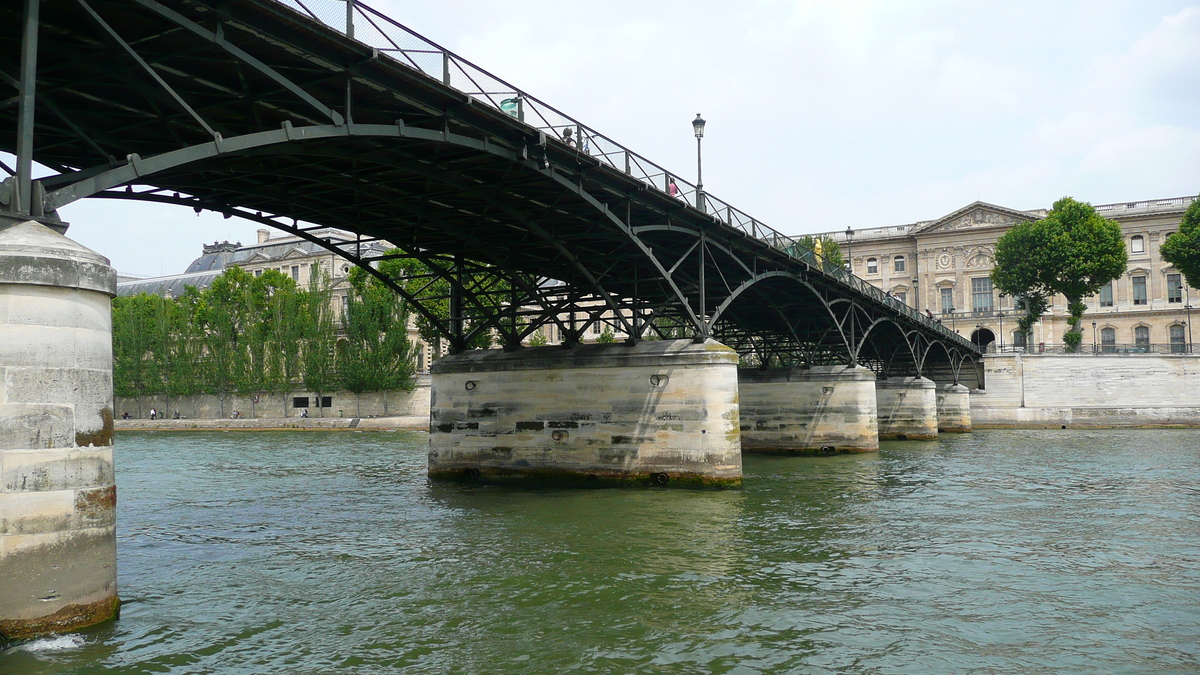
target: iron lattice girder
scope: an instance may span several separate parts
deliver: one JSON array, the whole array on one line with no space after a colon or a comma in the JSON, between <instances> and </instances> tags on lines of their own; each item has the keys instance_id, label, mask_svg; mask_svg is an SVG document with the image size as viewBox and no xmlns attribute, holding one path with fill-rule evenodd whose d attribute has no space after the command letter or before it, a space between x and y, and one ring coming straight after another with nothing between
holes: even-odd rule
<instances>
[{"instance_id":1,"label":"iron lattice girder","mask_svg":"<svg viewBox=\"0 0 1200 675\"><path fill-rule=\"evenodd\" d=\"M487 324L516 340L536 321L555 321L564 308L574 309L584 326L600 319L597 302L628 330L640 331L649 317L691 324L695 330L810 361L840 353L841 360L907 360L919 371L929 359L949 363L971 348L887 306L872 296L587 156L425 75L269 0L222 3L206 0L86 0L94 11L130 49L125 51L78 0L43 0L38 123L34 136L37 160L66 174L43 181L51 210L75 198L132 183L152 185L227 212L266 213L265 222L298 219L390 241L422 256L452 256L458 252L495 266L498 275L526 285L511 301L530 304L496 314ZM20 34L19 8L0 7L0 76L13 85ZM12 108L0 108L0 145L15 137L16 117ZM560 279L562 293L530 287L529 278ZM913 346L916 334L952 348L921 352ZM868 330L883 321L896 330ZM833 311L841 299L851 310Z\"/></svg>"}]
</instances>

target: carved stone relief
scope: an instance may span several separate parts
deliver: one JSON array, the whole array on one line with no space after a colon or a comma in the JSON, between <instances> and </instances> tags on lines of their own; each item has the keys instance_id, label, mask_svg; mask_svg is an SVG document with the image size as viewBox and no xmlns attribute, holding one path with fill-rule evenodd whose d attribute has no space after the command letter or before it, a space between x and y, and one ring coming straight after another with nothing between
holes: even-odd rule
<instances>
[{"instance_id":1,"label":"carved stone relief","mask_svg":"<svg viewBox=\"0 0 1200 675\"><path fill-rule=\"evenodd\" d=\"M936 228L940 230L955 230L994 225L1010 225L1019 222L1016 218L983 209L977 209L961 216Z\"/></svg>"},{"instance_id":2,"label":"carved stone relief","mask_svg":"<svg viewBox=\"0 0 1200 675\"><path fill-rule=\"evenodd\" d=\"M954 261L953 257L948 250L944 250L937 254L935 261L935 267L939 270L944 270L953 269L954 265Z\"/></svg>"},{"instance_id":3,"label":"carved stone relief","mask_svg":"<svg viewBox=\"0 0 1200 675\"><path fill-rule=\"evenodd\" d=\"M965 251L965 269L984 269L994 266L994 246L990 245L968 246Z\"/></svg>"}]
</instances>

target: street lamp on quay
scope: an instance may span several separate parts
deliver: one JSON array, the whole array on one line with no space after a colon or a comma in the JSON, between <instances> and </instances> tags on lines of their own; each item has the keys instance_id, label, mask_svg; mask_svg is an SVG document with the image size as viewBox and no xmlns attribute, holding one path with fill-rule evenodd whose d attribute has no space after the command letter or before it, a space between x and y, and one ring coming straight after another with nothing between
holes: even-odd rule
<instances>
[{"instance_id":1,"label":"street lamp on quay","mask_svg":"<svg viewBox=\"0 0 1200 675\"><path fill-rule=\"evenodd\" d=\"M852 262L851 245L854 234L852 227L848 226L845 232L847 245L846 264L847 269L852 273Z\"/></svg>"},{"instance_id":2,"label":"street lamp on quay","mask_svg":"<svg viewBox=\"0 0 1200 675\"><path fill-rule=\"evenodd\" d=\"M699 113L698 113L692 123L694 134L697 140L697 173L696 206L701 212L705 212L704 193L702 179L702 140L706 123Z\"/></svg>"},{"instance_id":3,"label":"street lamp on quay","mask_svg":"<svg viewBox=\"0 0 1200 675\"><path fill-rule=\"evenodd\" d=\"M1091 322L1093 329L1093 353L1097 353L1097 324L1096 320Z\"/></svg>"},{"instance_id":4,"label":"street lamp on quay","mask_svg":"<svg viewBox=\"0 0 1200 675\"><path fill-rule=\"evenodd\" d=\"M996 315L999 321L999 329L1000 333L999 338L999 347L998 351L1002 353L1004 345L1003 341L1004 335L1003 324L1004 312L1000 311L996 313Z\"/></svg>"}]
</instances>

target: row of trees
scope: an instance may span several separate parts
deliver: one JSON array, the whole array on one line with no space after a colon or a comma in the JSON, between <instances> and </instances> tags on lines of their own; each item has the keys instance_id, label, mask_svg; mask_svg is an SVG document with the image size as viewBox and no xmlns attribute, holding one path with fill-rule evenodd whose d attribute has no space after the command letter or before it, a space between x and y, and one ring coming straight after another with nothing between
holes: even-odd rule
<instances>
[{"instance_id":1,"label":"row of trees","mask_svg":"<svg viewBox=\"0 0 1200 675\"><path fill-rule=\"evenodd\" d=\"M1019 223L998 239L996 246L996 261L991 277L997 289L1020 300L1024 313L1019 323L1019 330L1027 335L1045 311L1054 295L1061 294L1067 299L1069 315L1067 332L1062 337L1068 351L1076 351L1082 341L1084 298L1096 294L1105 284L1120 277L1126 271L1128 255L1119 224L1101 216L1088 204L1066 197L1057 201L1044 219ZM1180 270L1190 286L1200 286L1200 200L1196 200L1186 211L1178 231L1170 235L1160 249L1162 257Z\"/></svg>"},{"instance_id":2,"label":"row of trees","mask_svg":"<svg viewBox=\"0 0 1200 675\"><path fill-rule=\"evenodd\" d=\"M400 298L368 275L352 275L339 331L334 317L329 280L319 275L303 290L290 277L271 269L256 277L235 266L225 271L204 291L189 286L179 299L147 294L116 298L113 303L114 392L120 396L164 395L170 398L210 393L218 398L223 416L229 395L278 394L285 406L287 395L299 386L320 396L338 390L362 392L410 389L414 386L414 345L407 338L408 310Z\"/></svg>"}]
</instances>

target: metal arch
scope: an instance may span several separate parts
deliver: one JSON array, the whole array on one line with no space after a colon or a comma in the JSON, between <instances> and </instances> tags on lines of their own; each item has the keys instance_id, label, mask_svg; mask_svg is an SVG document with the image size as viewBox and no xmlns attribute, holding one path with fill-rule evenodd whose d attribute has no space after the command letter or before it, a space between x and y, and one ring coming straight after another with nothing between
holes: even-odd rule
<instances>
[{"instance_id":1,"label":"metal arch","mask_svg":"<svg viewBox=\"0 0 1200 675\"><path fill-rule=\"evenodd\" d=\"M470 137L443 131L407 126L399 119L395 125L361 124L294 126L286 120L278 130L256 132L226 139L218 137L212 141L170 151L144 159L135 153L128 156L126 164L84 177L61 188L47 192L43 199L43 207L49 212L98 193L164 171L227 154L234 154L257 148L287 143L347 137L412 139L426 141L439 141L488 152L509 160L520 159L516 152ZM67 182L76 174L84 174L87 170L41 179L42 184L51 185Z\"/></svg>"},{"instance_id":2,"label":"metal arch","mask_svg":"<svg viewBox=\"0 0 1200 675\"><path fill-rule=\"evenodd\" d=\"M889 323L896 327L897 331L904 340L905 345L916 364L918 377L921 375L923 360L918 361L915 349L910 336L914 331L906 331L904 327L897 321L893 318L888 316L878 317L873 319L863 332L860 339L864 346L867 342L868 336L878 327L885 323Z\"/></svg>"}]
</instances>

